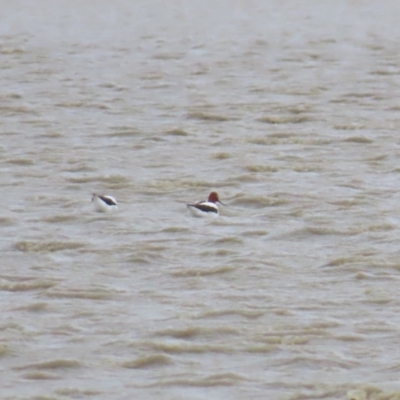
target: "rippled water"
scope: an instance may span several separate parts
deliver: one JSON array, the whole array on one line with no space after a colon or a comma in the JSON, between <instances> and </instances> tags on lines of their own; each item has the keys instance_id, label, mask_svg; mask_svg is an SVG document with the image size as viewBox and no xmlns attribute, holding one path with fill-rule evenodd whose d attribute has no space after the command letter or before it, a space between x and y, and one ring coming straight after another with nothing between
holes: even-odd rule
<instances>
[{"instance_id":1,"label":"rippled water","mask_svg":"<svg viewBox=\"0 0 400 400\"><path fill-rule=\"evenodd\" d=\"M0 28L0 148L2 203L0 218L2 260L0 272L0 396L5 399L313 399L400 399L398 348L400 344L399 283L400 198L399 189L400 71L398 1L305 1L301 5L283 1L177 1L49 2L41 0L31 3L1 1L3 19ZM205 198L215 189L226 204L218 219L193 219L186 210L186 203ZM90 200L93 192L116 196L120 206L117 214L94 213Z\"/></svg>"}]
</instances>

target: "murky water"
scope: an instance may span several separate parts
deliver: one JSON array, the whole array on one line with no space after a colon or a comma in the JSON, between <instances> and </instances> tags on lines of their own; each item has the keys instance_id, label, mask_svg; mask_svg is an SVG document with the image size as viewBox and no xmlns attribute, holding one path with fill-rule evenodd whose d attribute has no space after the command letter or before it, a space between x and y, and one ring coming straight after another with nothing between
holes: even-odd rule
<instances>
[{"instance_id":1,"label":"murky water","mask_svg":"<svg viewBox=\"0 0 400 400\"><path fill-rule=\"evenodd\" d=\"M399 287L400 253L400 165L400 72L398 2L349 1L305 2L222 1L50 2L42 0L31 3L2 1L0 32L0 184L2 188L0 294L0 369L1 399L307 399L361 399L400 398L398 349L400 345ZM188 214L185 203L206 198L215 189L226 204L217 219L195 219ZM119 212L111 215L93 212L91 193L112 194L119 201Z\"/></svg>"}]
</instances>

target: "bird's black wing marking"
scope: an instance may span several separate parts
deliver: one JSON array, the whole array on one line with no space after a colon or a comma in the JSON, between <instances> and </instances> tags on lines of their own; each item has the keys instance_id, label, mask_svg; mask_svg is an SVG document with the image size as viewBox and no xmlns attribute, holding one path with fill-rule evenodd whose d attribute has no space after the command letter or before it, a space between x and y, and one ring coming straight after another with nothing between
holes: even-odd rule
<instances>
[{"instance_id":1,"label":"bird's black wing marking","mask_svg":"<svg viewBox=\"0 0 400 400\"><path fill-rule=\"evenodd\" d=\"M109 198L110 197L100 196L101 195L97 196L108 205L110 206L114 205L118 205L117 204L114 200Z\"/></svg>"},{"instance_id":2,"label":"bird's black wing marking","mask_svg":"<svg viewBox=\"0 0 400 400\"><path fill-rule=\"evenodd\" d=\"M198 204L189 204L187 205L198 209L205 212L218 213L218 210L214 207L210 206L200 203Z\"/></svg>"}]
</instances>

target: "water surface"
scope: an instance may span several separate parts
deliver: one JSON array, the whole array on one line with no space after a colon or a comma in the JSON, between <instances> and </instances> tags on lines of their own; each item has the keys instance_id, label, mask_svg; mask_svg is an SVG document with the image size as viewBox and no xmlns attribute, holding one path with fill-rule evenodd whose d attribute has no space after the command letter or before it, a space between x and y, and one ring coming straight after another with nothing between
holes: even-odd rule
<instances>
[{"instance_id":1,"label":"water surface","mask_svg":"<svg viewBox=\"0 0 400 400\"><path fill-rule=\"evenodd\" d=\"M399 109L400 57L398 51L400 35L398 2L338 1L293 3L286 1L170 1L56 2L39 0L28 5L21 1L1 2L3 14L0 30L0 157L2 200L0 219L2 261L0 271L1 394L4 399L175 399L371 399L398 393L400 327L398 286L399 278ZM191 219L185 203L206 198L213 189L227 205L217 219ZM90 201L92 192L114 195L119 201L119 213L111 215L94 213Z\"/></svg>"}]
</instances>

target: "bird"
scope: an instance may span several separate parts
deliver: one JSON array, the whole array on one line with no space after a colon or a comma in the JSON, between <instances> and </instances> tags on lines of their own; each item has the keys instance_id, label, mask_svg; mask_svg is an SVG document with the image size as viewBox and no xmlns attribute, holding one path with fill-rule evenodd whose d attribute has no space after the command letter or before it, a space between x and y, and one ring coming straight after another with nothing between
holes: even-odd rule
<instances>
[{"instance_id":1,"label":"bird","mask_svg":"<svg viewBox=\"0 0 400 400\"><path fill-rule=\"evenodd\" d=\"M93 193L92 197L92 201L94 205L95 211L100 212L113 212L118 210L118 205L116 200L114 197L107 195L108 196L98 195L94 193Z\"/></svg>"},{"instance_id":2,"label":"bird","mask_svg":"<svg viewBox=\"0 0 400 400\"><path fill-rule=\"evenodd\" d=\"M219 216L219 211L218 207L216 203L218 202L222 205L227 206L219 200L218 192L211 192L209 196L207 201L198 201L192 204L187 204L187 207L193 217L201 217L209 215L214 216Z\"/></svg>"}]
</instances>

